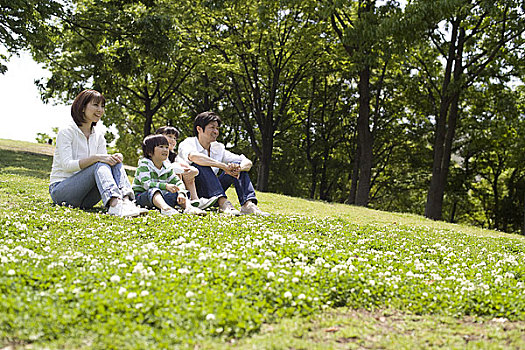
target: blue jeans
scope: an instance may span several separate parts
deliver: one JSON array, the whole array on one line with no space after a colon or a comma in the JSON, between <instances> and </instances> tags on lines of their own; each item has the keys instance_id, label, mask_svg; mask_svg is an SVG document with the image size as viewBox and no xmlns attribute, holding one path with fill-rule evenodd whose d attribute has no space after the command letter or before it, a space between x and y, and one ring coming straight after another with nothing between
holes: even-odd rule
<instances>
[{"instance_id":1,"label":"blue jeans","mask_svg":"<svg viewBox=\"0 0 525 350\"><path fill-rule=\"evenodd\" d=\"M195 183L197 191L199 197L209 198L214 196L221 197L227 197L225 191L233 184L234 184L240 205L244 205L249 200L250 200L257 205L257 201L254 188L247 172L241 172L239 180L223 172L218 177L213 171L211 167L207 166L203 166L193 163L191 165L195 167L199 170L199 174L195 178Z\"/></svg>"},{"instance_id":2,"label":"blue jeans","mask_svg":"<svg viewBox=\"0 0 525 350\"><path fill-rule=\"evenodd\" d=\"M157 188L151 188L143 192L136 194L136 203L142 207L151 208L155 208L155 205L153 203L153 198L156 193L160 193L165 201L170 207L174 207L178 205L177 199L178 195L178 192L172 193L168 191ZM186 197L188 197L186 193Z\"/></svg>"},{"instance_id":3,"label":"blue jeans","mask_svg":"<svg viewBox=\"0 0 525 350\"><path fill-rule=\"evenodd\" d=\"M94 207L101 199L106 207L111 197L122 198L127 195L130 199L134 199L134 194L122 163L117 163L114 167L104 163L98 162L90 166L79 171L63 181L52 183L49 187L49 191L54 204L67 205L84 209Z\"/></svg>"}]
</instances>

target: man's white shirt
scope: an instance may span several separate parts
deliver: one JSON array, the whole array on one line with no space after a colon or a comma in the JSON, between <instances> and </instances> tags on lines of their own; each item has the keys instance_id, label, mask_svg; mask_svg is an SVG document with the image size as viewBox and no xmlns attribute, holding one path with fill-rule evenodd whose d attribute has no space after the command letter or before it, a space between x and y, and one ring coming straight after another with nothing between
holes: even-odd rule
<instances>
[{"instance_id":1,"label":"man's white shirt","mask_svg":"<svg viewBox=\"0 0 525 350\"><path fill-rule=\"evenodd\" d=\"M227 150L224 144L216 141L212 142L210 146L210 153L205 149L202 146L199 142L197 137L190 137L179 143L177 161L182 161L190 164L188 157L190 153L200 153L209 157L215 160L226 164L234 162L241 162L247 158L243 155L238 155ZM220 168L212 167L212 170L217 174Z\"/></svg>"}]
</instances>

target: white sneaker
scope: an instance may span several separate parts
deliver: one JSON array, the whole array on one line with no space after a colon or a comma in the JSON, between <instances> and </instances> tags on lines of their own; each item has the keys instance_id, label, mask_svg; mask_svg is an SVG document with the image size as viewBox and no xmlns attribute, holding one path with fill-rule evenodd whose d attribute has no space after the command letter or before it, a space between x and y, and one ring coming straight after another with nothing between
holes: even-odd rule
<instances>
[{"instance_id":1,"label":"white sneaker","mask_svg":"<svg viewBox=\"0 0 525 350\"><path fill-rule=\"evenodd\" d=\"M235 209L230 201L226 201L223 205L223 208L219 208L219 212L223 213L227 215L234 216L239 216L240 214L239 210Z\"/></svg>"},{"instance_id":2,"label":"white sneaker","mask_svg":"<svg viewBox=\"0 0 525 350\"><path fill-rule=\"evenodd\" d=\"M176 209L172 208L165 210L161 209L161 214L167 216L171 216L175 215L180 214Z\"/></svg>"},{"instance_id":3,"label":"white sneaker","mask_svg":"<svg viewBox=\"0 0 525 350\"><path fill-rule=\"evenodd\" d=\"M126 200L124 198L123 203L124 204L122 205L127 206L132 210L131 208L138 210L139 214L139 215L143 215L149 213L149 210L145 208L143 208L137 205L136 204L134 201Z\"/></svg>"},{"instance_id":4,"label":"white sneaker","mask_svg":"<svg viewBox=\"0 0 525 350\"><path fill-rule=\"evenodd\" d=\"M208 213L203 210L196 207L194 207L190 205L191 206L187 206L187 207L184 211L185 214L189 214L196 215L204 216Z\"/></svg>"},{"instance_id":5,"label":"white sneaker","mask_svg":"<svg viewBox=\"0 0 525 350\"><path fill-rule=\"evenodd\" d=\"M240 211L241 215L252 215L265 217L270 216L270 213L265 212L259 209L257 205L253 202L249 202L242 206Z\"/></svg>"},{"instance_id":6,"label":"white sneaker","mask_svg":"<svg viewBox=\"0 0 525 350\"><path fill-rule=\"evenodd\" d=\"M198 207L200 209L204 210L209 208L216 204L218 200L218 196L214 196L210 198L205 198L203 197L196 200L191 201L191 205L194 207Z\"/></svg>"},{"instance_id":7,"label":"white sneaker","mask_svg":"<svg viewBox=\"0 0 525 350\"><path fill-rule=\"evenodd\" d=\"M114 206L110 206L108 210L108 214L121 217L131 217L138 216L141 214L140 213L137 207L133 205L133 206L128 205L124 203L124 201L119 199L117 202L118 203Z\"/></svg>"}]
</instances>

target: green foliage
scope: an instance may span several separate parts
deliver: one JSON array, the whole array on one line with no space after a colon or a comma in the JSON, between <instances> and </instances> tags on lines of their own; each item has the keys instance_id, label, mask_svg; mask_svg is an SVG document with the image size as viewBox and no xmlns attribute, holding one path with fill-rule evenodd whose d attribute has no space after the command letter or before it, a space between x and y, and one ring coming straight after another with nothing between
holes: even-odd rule
<instances>
[{"instance_id":1,"label":"green foliage","mask_svg":"<svg viewBox=\"0 0 525 350\"><path fill-rule=\"evenodd\" d=\"M53 135L50 135L46 133L37 133L36 141L39 143L56 144L56 136L58 132L59 127L53 127L52 130Z\"/></svg>"},{"instance_id":2,"label":"green foliage","mask_svg":"<svg viewBox=\"0 0 525 350\"><path fill-rule=\"evenodd\" d=\"M183 215L167 219L154 212L145 217L130 219L110 217L100 209L85 211L52 205L47 190L47 178L51 158L0 150L0 201L5 204L0 209L0 335L3 339L45 347L49 344L59 347L106 348L166 348L184 344L191 346L203 339L217 338L225 340L242 337L260 330L261 324L291 316L310 315L326 308L341 306L367 309L386 306L413 314L480 315L518 320L525 320L524 275L525 242L517 238L501 237L489 238L420 226L373 224L358 226L343 219L300 216L243 217L233 218L212 214L204 218Z\"/></svg>"},{"instance_id":3,"label":"green foliage","mask_svg":"<svg viewBox=\"0 0 525 350\"><path fill-rule=\"evenodd\" d=\"M53 26L55 17L63 14L62 2L53 0L0 0L0 43L7 52L17 54L21 50L31 48L38 50L46 50L50 45L50 37L55 29ZM8 57L2 53L0 55L0 73L3 73L8 69L3 63Z\"/></svg>"}]
</instances>

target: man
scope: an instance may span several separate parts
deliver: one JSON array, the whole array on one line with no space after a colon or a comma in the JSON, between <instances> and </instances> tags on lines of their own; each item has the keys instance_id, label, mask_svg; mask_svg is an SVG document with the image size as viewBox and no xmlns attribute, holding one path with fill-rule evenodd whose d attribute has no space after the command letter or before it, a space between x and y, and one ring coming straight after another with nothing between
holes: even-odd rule
<instances>
[{"instance_id":1,"label":"man","mask_svg":"<svg viewBox=\"0 0 525 350\"><path fill-rule=\"evenodd\" d=\"M243 155L238 155L226 150L224 144L216 141L219 134L219 128L221 124L221 118L213 112L202 112L194 119L194 131L195 137L189 137L179 144L178 153L179 161L187 162L199 170L199 175L195 179L198 195L207 198L218 197L219 211L229 215L251 214L263 216L268 216L269 214L260 210L257 206L257 200L253 186L248 174L252 166L252 162ZM233 183L242 209L238 211L227 198L225 192ZM221 174L217 173L222 170Z\"/></svg>"}]
</instances>

